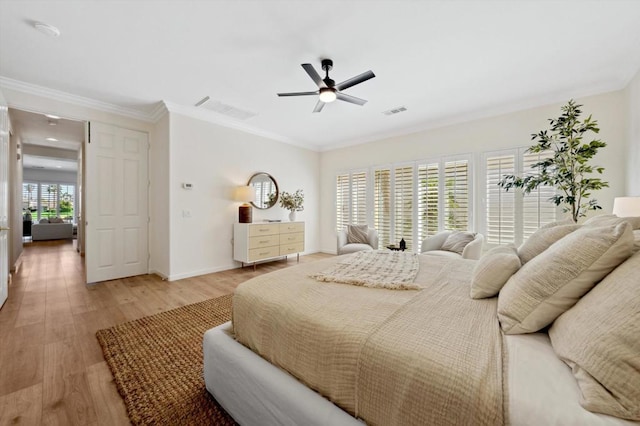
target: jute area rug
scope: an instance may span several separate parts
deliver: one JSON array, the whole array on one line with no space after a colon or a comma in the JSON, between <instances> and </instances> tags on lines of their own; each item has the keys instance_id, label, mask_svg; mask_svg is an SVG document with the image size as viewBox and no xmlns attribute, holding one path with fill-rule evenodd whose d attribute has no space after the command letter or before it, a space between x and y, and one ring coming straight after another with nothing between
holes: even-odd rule
<instances>
[{"instance_id":1,"label":"jute area rug","mask_svg":"<svg viewBox=\"0 0 640 426\"><path fill-rule=\"evenodd\" d=\"M203 377L203 364L202 343L204 331L230 320L231 316L231 294L189 305L98 331L96 335L102 347L105 359L112 373L119 392L123 398L131 422L135 425L236 425L233 420L206 390Z\"/></svg>"}]
</instances>

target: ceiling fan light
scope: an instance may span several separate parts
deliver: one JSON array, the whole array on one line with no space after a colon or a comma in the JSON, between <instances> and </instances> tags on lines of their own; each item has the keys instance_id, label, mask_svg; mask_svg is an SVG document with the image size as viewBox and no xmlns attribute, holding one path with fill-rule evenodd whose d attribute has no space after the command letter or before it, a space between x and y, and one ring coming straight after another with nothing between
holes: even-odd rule
<instances>
[{"instance_id":1,"label":"ceiling fan light","mask_svg":"<svg viewBox=\"0 0 640 426\"><path fill-rule=\"evenodd\" d=\"M335 89L329 88L321 88L320 90L319 99L327 104L336 100L336 96Z\"/></svg>"}]
</instances>

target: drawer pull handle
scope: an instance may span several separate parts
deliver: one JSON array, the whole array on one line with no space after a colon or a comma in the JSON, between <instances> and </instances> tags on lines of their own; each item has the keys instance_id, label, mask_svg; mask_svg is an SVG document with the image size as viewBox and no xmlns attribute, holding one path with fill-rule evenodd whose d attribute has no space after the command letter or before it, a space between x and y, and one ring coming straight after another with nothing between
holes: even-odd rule
<instances>
[{"instance_id":1,"label":"drawer pull handle","mask_svg":"<svg viewBox=\"0 0 640 426\"><path fill-rule=\"evenodd\" d=\"M269 242L269 240L262 240L258 242L261 244L265 244Z\"/></svg>"},{"instance_id":2,"label":"drawer pull handle","mask_svg":"<svg viewBox=\"0 0 640 426\"><path fill-rule=\"evenodd\" d=\"M264 256L264 255L268 255L270 253L268 252L261 252L263 253L259 253L259 255Z\"/></svg>"}]
</instances>

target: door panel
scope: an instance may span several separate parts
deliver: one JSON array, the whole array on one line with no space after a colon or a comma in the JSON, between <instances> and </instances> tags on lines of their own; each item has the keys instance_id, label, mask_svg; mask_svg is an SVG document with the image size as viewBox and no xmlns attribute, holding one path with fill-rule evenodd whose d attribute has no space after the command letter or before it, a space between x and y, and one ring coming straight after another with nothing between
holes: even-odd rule
<instances>
[{"instance_id":1,"label":"door panel","mask_svg":"<svg viewBox=\"0 0 640 426\"><path fill-rule=\"evenodd\" d=\"M86 256L87 282L97 282L148 273L148 137L146 133L121 128L100 123L90 123L90 138L86 148L86 235Z\"/></svg>"}]
</instances>

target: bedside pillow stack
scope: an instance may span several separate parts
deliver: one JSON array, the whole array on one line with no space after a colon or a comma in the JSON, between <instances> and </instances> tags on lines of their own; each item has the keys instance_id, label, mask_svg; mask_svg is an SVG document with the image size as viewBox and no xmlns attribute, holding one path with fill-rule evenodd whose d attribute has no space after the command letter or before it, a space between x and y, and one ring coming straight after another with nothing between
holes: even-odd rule
<instances>
[{"instance_id":1,"label":"bedside pillow stack","mask_svg":"<svg viewBox=\"0 0 640 426\"><path fill-rule=\"evenodd\" d=\"M600 280L631 255L633 244L633 236L630 225L625 220L616 224L605 226L585 226L569 231L568 235L553 243L550 247L526 262L509 280L500 291L498 303L498 317L503 331L507 334L516 334L536 332L550 324L561 314L570 308ZM567 225L561 225L550 229L556 229Z\"/></svg>"}]
</instances>

